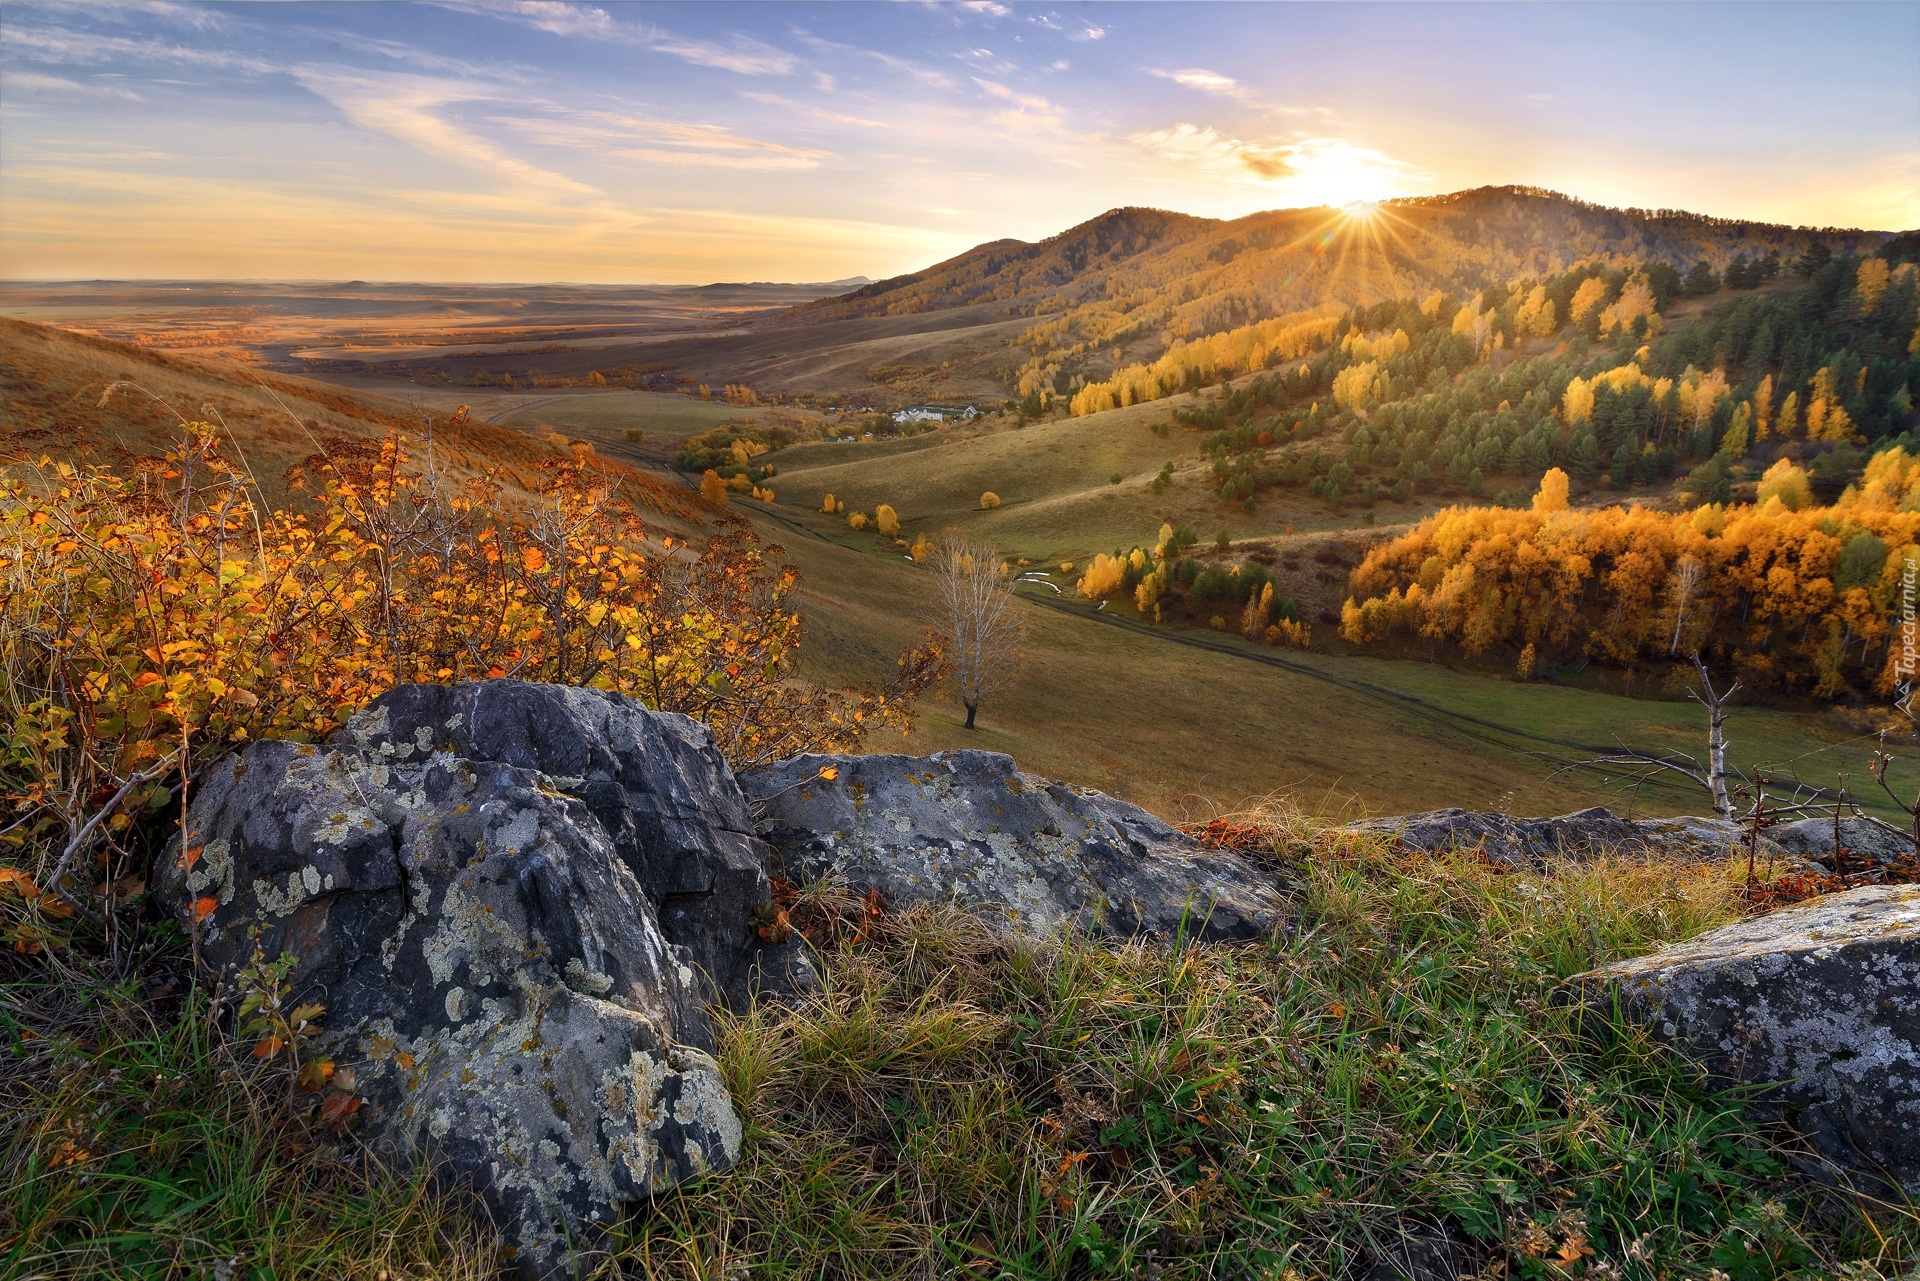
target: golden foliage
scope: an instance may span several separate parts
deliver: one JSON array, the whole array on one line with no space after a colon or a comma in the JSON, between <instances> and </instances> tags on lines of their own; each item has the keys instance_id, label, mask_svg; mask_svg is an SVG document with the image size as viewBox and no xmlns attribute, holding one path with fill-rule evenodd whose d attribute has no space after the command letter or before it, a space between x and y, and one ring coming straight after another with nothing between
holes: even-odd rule
<instances>
[{"instance_id":1,"label":"golden foliage","mask_svg":"<svg viewBox=\"0 0 1920 1281\"><path fill-rule=\"evenodd\" d=\"M1601 312L1599 328L1602 336L1621 329L1630 329L1637 318L1646 318L1649 332L1658 332L1658 323L1654 293L1650 283L1643 274L1637 274L1625 284L1619 297ZM1591 279L1587 284L1597 283ZM1576 293L1575 303L1580 298Z\"/></svg>"},{"instance_id":2,"label":"golden foliage","mask_svg":"<svg viewBox=\"0 0 1920 1281\"><path fill-rule=\"evenodd\" d=\"M1581 283L1569 303L1569 321L1577 326L1590 314L1600 307L1608 291L1607 283L1603 277L1593 275Z\"/></svg>"},{"instance_id":3,"label":"golden foliage","mask_svg":"<svg viewBox=\"0 0 1920 1281\"><path fill-rule=\"evenodd\" d=\"M1781 504L1789 511L1798 511L1809 506L1812 501L1811 481L1807 472L1787 459L1780 459L1770 466L1761 478L1756 491L1756 502L1763 506L1775 501Z\"/></svg>"},{"instance_id":4,"label":"golden foliage","mask_svg":"<svg viewBox=\"0 0 1920 1281\"><path fill-rule=\"evenodd\" d=\"M1400 632L1453 643L1470 655L1507 645L1576 654L1616 663L1666 659L1695 647L1717 654L1749 682L1806 688L1825 697L1853 688L1888 688L1897 636L1894 618L1902 566L1920 557L1920 511L1912 510L1920 464L1900 450L1875 457L1862 482L1833 507L1813 507L1805 473L1784 460L1767 473L1758 506L1666 513L1640 507L1575 512L1538 500L1532 510L1452 507L1425 520L1409 533L1372 550L1352 575L1353 595L1342 610L1341 635L1354 643L1378 642Z\"/></svg>"},{"instance_id":5,"label":"golden foliage","mask_svg":"<svg viewBox=\"0 0 1920 1281\"><path fill-rule=\"evenodd\" d=\"M980 510L991 510L997 508L1001 505L1001 500L998 494L991 490L982 492L979 501Z\"/></svg>"},{"instance_id":6,"label":"golden foliage","mask_svg":"<svg viewBox=\"0 0 1920 1281\"><path fill-rule=\"evenodd\" d=\"M1536 512L1545 515L1568 511L1570 482L1567 472L1557 467L1547 469L1543 476L1539 488L1532 500L1532 509Z\"/></svg>"},{"instance_id":7,"label":"golden foliage","mask_svg":"<svg viewBox=\"0 0 1920 1281\"><path fill-rule=\"evenodd\" d=\"M701 546L651 540L612 477L587 457L549 465L529 506L510 508L482 481L455 488L411 465L403 437L335 442L296 470L289 487L312 491L311 511L265 511L254 504L252 480L219 452L216 429L193 423L167 461L132 475L51 463L0 475L0 642L6 758L0 764L0 806L11 815L8 840L61 843L118 838L141 806L162 802L166 786L237 744L263 737L318 740L379 692L398 684L509 676L607 688L706 722L729 759L744 764L807 750L845 750L881 724L903 725L915 683L863 696L801 689L786 678L800 635L793 570L774 566L746 524L728 520ZM921 656L909 663L911 677L938 660Z\"/></svg>"},{"instance_id":8,"label":"golden foliage","mask_svg":"<svg viewBox=\"0 0 1920 1281\"><path fill-rule=\"evenodd\" d=\"M1856 275L1856 288L1861 312L1869 312L1874 309L1885 292L1890 278L1889 264L1884 258L1868 257L1860 262Z\"/></svg>"},{"instance_id":9,"label":"golden foliage","mask_svg":"<svg viewBox=\"0 0 1920 1281\"><path fill-rule=\"evenodd\" d=\"M1299 358L1330 343L1340 320L1338 307L1323 307L1242 326L1189 342L1176 342L1166 354L1150 365L1135 364L1117 371L1109 380L1087 383L1069 402L1074 417L1166 397L1184 389L1190 380L1200 382L1266 368L1269 364Z\"/></svg>"},{"instance_id":10,"label":"golden foliage","mask_svg":"<svg viewBox=\"0 0 1920 1281\"><path fill-rule=\"evenodd\" d=\"M892 538L897 537L901 525L894 510L890 505L881 504L875 509L874 522L876 531L881 537Z\"/></svg>"},{"instance_id":11,"label":"golden foliage","mask_svg":"<svg viewBox=\"0 0 1920 1281\"><path fill-rule=\"evenodd\" d=\"M1120 592L1124 584L1127 568L1127 558L1102 554L1096 554L1076 587L1080 594L1090 599L1109 599Z\"/></svg>"}]
</instances>

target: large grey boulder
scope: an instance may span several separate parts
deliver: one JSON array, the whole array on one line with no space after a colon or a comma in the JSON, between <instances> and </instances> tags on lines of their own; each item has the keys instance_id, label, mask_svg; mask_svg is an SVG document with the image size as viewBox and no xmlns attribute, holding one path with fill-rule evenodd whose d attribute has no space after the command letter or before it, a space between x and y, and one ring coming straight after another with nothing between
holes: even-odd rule
<instances>
[{"instance_id":1,"label":"large grey boulder","mask_svg":"<svg viewBox=\"0 0 1920 1281\"><path fill-rule=\"evenodd\" d=\"M1862 864L1880 864L1916 853L1912 837L1860 818L1845 818L1840 823L1840 846L1849 852L1848 870L1859 871ZM1829 818L1810 818L1769 828L1764 836L1784 852L1832 868L1835 848L1833 819Z\"/></svg>"},{"instance_id":2,"label":"large grey boulder","mask_svg":"<svg viewBox=\"0 0 1920 1281\"><path fill-rule=\"evenodd\" d=\"M1571 995L1605 1010L1616 1006L1697 1061L1720 1083L1765 1086L1755 1104L1789 1119L1829 1161L1895 1181L1909 1194L1920 1194L1920 886L1875 886L1832 895L1718 929L1683 945L1607 967L1572 980Z\"/></svg>"},{"instance_id":3,"label":"large grey boulder","mask_svg":"<svg viewBox=\"0 0 1920 1281\"><path fill-rule=\"evenodd\" d=\"M712 982L716 996L739 1009L762 984L781 991L811 985L812 975L799 944L768 950L752 932L752 911L770 898L769 852L757 837L741 790L706 727L684 716L654 712L628 697L608 691L508 680L396 687L353 716L336 738L397 762L416 762L441 756L500 762L540 772L554 790L579 798L598 821L647 896L667 940L686 949L696 970Z\"/></svg>"},{"instance_id":4,"label":"large grey boulder","mask_svg":"<svg viewBox=\"0 0 1920 1281\"><path fill-rule=\"evenodd\" d=\"M1138 935L1244 941L1263 937L1287 918L1286 900L1273 877L1237 854L1210 850L1132 804L1020 773L1006 754L955 750L926 757L805 755L744 775L741 783L758 811L761 831L778 853L788 877L799 882L841 875L854 890L876 889L891 906L946 902L977 912L1016 932L1041 936L1065 928L1122 938Z\"/></svg>"},{"instance_id":5,"label":"large grey boulder","mask_svg":"<svg viewBox=\"0 0 1920 1281\"><path fill-rule=\"evenodd\" d=\"M1739 824L1716 818L1686 817L1635 820L1621 817L1600 806L1560 816L1535 818L1454 808L1365 820L1347 825L1345 832L1391 838L1407 848L1435 852L1480 850L1489 858L1516 868L1533 867L1560 858L1588 859L1605 855L1659 855L1706 862L1725 859L1744 838Z\"/></svg>"},{"instance_id":6,"label":"large grey boulder","mask_svg":"<svg viewBox=\"0 0 1920 1281\"><path fill-rule=\"evenodd\" d=\"M200 959L234 996L239 972L256 958L297 957L289 978L294 999L325 1003L317 1048L350 1074L364 1104L355 1128L374 1150L402 1167L424 1162L477 1190L506 1234L526 1275L567 1275L624 1204L733 1163L742 1132L714 1058L712 1032L690 955L664 938L652 904L588 804L555 790L551 777L516 765L460 758L430 743L411 753L261 741L226 759L198 781L183 833L154 869L158 900L196 935Z\"/></svg>"}]
</instances>

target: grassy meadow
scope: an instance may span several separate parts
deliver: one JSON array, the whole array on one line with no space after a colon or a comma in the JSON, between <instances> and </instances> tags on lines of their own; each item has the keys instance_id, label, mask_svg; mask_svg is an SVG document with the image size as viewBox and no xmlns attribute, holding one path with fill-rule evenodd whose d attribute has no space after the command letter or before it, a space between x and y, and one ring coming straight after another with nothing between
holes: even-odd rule
<instances>
[{"instance_id":1,"label":"grassy meadow","mask_svg":"<svg viewBox=\"0 0 1920 1281\"><path fill-rule=\"evenodd\" d=\"M752 417L754 410L680 394L624 390L573 394L538 400L500 414L495 420L505 425L524 428L544 425L568 435L594 441L596 445L628 446L629 456L662 465L670 464L674 453L686 439L721 423ZM637 429L644 434L638 444L625 440L624 432Z\"/></svg>"},{"instance_id":2,"label":"grassy meadow","mask_svg":"<svg viewBox=\"0 0 1920 1281\"><path fill-rule=\"evenodd\" d=\"M1705 718L1692 702L1633 698L1560 685L1497 679L1432 663L1276 649L1217 632L1143 624L1040 589L1022 588L1030 656L1019 688L982 706L976 731L964 730L964 710L939 692L925 705L912 739L878 738L874 749L926 751L972 746L1011 753L1024 769L1108 791L1167 813L1235 808L1277 792L1326 817L1350 812L1391 813L1450 806L1503 808L1515 813L1556 813L1603 803L1623 809L1629 798L1590 772L1558 772L1557 764L1606 752L1620 739L1656 750L1703 751ZM869 534L842 529L833 541L769 527L803 575L802 607L808 624L799 666L811 678L833 684L881 680L895 655L919 633L930 590L922 570ZM1824 712L1737 707L1729 717L1730 759L1741 766L1768 760L1782 776L1792 767L1809 783L1832 786L1836 770L1846 770L1861 801L1887 818L1895 814L1875 801L1866 767L1873 743L1838 731ZM1644 788L1632 805L1637 814L1699 813L1706 809L1704 794L1666 784ZM1898 786L1920 782L1920 753L1907 753L1889 777Z\"/></svg>"}]
</instances>

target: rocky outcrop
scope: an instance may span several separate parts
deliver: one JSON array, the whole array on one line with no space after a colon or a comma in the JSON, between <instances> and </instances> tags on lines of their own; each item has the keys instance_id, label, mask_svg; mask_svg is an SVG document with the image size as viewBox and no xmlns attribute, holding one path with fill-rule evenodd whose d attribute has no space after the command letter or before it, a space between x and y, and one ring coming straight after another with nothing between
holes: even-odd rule
<instances>
[{"instance_id":1,"label":"rocky outcrop","mask_svg":"<svg viewBox=\"0 0 1920 1281\"><path fill-rule=\"evenodd\" d=\"M262 741L228 758L198 779L183 834L153 869L157 899L194 935L200 959L234 995L248 966L289 956L291 999L324 1004L316 1044L363 1102L354 1122L359 1138L399 1167L426 1165L480 1193L531 1275L569 1275L625 1205L735 1162L743 1134L715 1061L707 1003L811 984L802 938L771 949L753 933L754 911L769 902L775 865L801 883L836 873L898 905L952 901L1022 930L1254 940L1285 922L1285 898L1270 876L1236 853L1209 850L1131 805L1017 773L1009 757L968 751L931 757L804 757L753 775L754 809L702 726L602 691L494 681L399 688L376 700L325 746Z\"/></svg>"},{"instance_id":2,"label":"rocky outcrop","mask_svg":"<svg viewBox=\"0 0 1920 1281\"><path fill-rule=\"evenodd\" d=\"M529 1274L568 1274L574 1252L591 1246L622 1205L734 1162L742 1131L711 1052L712 1034L692 956L664 936L654 906L589 804L559 791L552 776L527 767L457 755L425 720L406 740L369 732L366 746L258 742L207 772L196 788L184 834L154 870L158 899L196 934L200 958L233 993L238 972L256 958L297 957L289 978L294 998L325 1003L319 1049L354 1076L360 1137L401 1167L426 1160L479 1191ZM658 768L706 783L707 758L677 726L655 726L644 750L678 759Z\"/></svg>"},{"instance_id":3,"label":"rocky outcrop","mask_svg":"<svg viewBox=\"0 0 1920 1281\"><path fill-rule=\"evenodd\" d=\"M1743 838L1738 824L1715 818L1687 817L1632 820L1621 817L1601 806L1557 817L1519 818L1501 813L1448 809L1355 822L1342 829L1352 833L1390 837L1406 848L1434 852L1479 850L1491 859L1517 868L1534 867L1558 858L1588 859L1603 855L1654 855L1715 862L1728 856Z\"/></svg>"},{"instance_id":4,"label":"rocky outcrop","mask_svg":"<svg viewBox=\"0 0 1920 1281\"><path fill-rule=\"evenodd\" d=\"M1574 980L1568 994L1606 1012L1616 1007L1695 1059L1720 1083L1765 1086L1755 1103L1788 1119L1828 1161L1892 1181L1911 1194L1920 1194L1920 886L1877 886L1829 896L1715 930L1683 945L1607 967Z\"/></svg>"},{"instance_id":5,"label":"rocky outcrop","mask_svg":"<svg viewBox=\"0 0 1920 1281\"><path fill-rule=\"evenodd\" d=\"M751 930L752 909L769 899L768 852L758 838L739 786L705 727L684 716L652 712L630 698L605 691L505 679L449 685L411 685L393 689L353 717L335 738L396 762L420 761L439 755L509 764L542 773L553 789L578 798L598 821L647 896L667 940L686 949L697 972L710 979L718 996L740 1008L763 983L782 991L811 983L811 973L799 947L766 950Z\"/></svg>"},{"instance_id":6,"label":"rocky outcrop","mask_svg":"<svg viewBox=\"0 0 1920 1281\"><path fill-rule=\"evenodd\" d=\"M1139 808L1115 799L1020 773L1008 755L954 750L927 757L807 755L743 776L742 783L790 880L807 882L838 874L855 890L876 889L890 906L951 902L1019 932L1039 936L1066 928L1122 938L1138 935L1225 940L1260 939L1287 919L1285 900L1273 877L1237 854L1207 849Z\"/></svg>"},{"instance_id":7,"label":"rocky outcrop","mask_svg":"<svg viewBox=\"0 0 1920 1281\"><path fill-rule=\"evenodd\" d=\"M1861 818L1842 819L1839 826L1840 846L1848 852L1847 870L1858 870L1862 865L1883 864L1914 855L1916 845L1911 837ZM1832 818L1810 818L1768 829L1765 837L1783 852L1834 869L1835 828Z\"/></svg>"}]
</instances>

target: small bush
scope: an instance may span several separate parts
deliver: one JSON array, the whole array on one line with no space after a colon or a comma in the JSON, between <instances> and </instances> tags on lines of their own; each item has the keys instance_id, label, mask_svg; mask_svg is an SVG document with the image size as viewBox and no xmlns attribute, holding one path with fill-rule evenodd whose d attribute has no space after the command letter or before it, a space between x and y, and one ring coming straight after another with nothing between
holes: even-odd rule
<instances>
[{"instance_id":1,"label":"small bush","mask_svg":"<svg viewBox=\"0 0 1920 1281\"><path fill-rule=\"evenodd\" d=\"M997 508L1001 505L1001 497L996 493L990 490L982 493L979 500L979 506L981 510L991 510Z\"/></svg>"}]
</instances>

